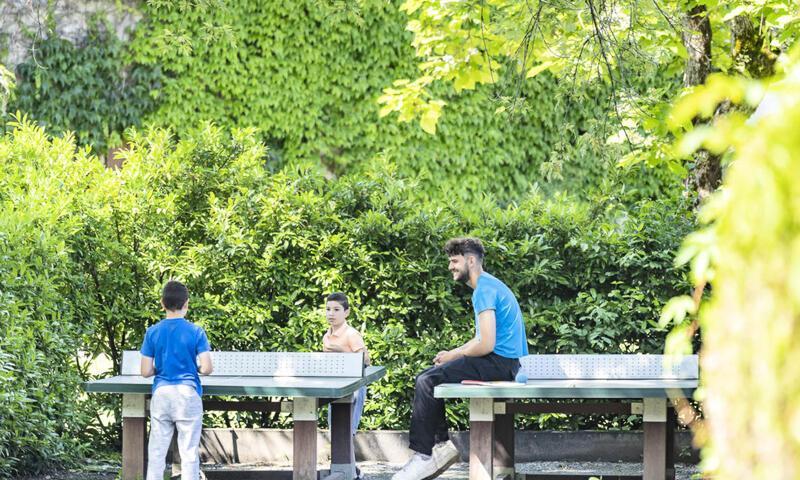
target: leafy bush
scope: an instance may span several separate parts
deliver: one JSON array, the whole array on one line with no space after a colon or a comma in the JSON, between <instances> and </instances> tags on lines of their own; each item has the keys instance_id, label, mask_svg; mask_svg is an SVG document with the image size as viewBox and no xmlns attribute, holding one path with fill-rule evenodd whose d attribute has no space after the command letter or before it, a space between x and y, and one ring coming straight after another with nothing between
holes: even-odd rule
<instances>
[{"instance_id":1,"label":"leafy bush","mask_svg":"<svg viewBox=\"0 0 800 480\"><path fill-rule=\"evenodd\" d=\"M102 154L122 144L122 133L126 127L140 125L143 116L154 108L161 78L160 66L145 66L129 61L125 45L100 25L95 25L89 31L86 38L78 45L54 35L36 43L36 55L16 67L18 81L14 99L9 106L9 112L21 111L35 119L51 133L73 131L79 145L89 145Z\"/></svg>"},{"instance_id":2,"label":"leafy bush","mask_svg":"<svg viewBox=\"0 0 800 480\"><path fill-rule=\"evenodd\" d=\"M517 294L525 316L532 352L660 352L665 334L656 324L663 301L686 289L682 273L671 266L675 247L693 222L679 201L641 202L630 210L610 197L588 207L565 197L549 201L534 192L521 203L502 209L487 200L466 211L458 202L426 203L412 195L417 184L398 175L392 163L378 159L360 175L330 181L310 167L297 166L270 173L267 152L250 130L227 133L209 124L177 143L166 131L133 132L122 171L105 170L74 145L74 138L48 140L42 130L22 121L0 142L0 197L3 209L0 275L4 314L0 316L3 394L13 396L3 407L26 415L3 415L0 431L8 469L36 469L78 448L70 439L114 442L118 424L101 425L97 402L118 416L118 400L81 397L77 376L87 376L85 365L75 360L76 351L109 355L118 367L122 349L138 349L146 327L159 320L158 289L170 276L184 280L192 291L191 318L207 329L213 348L223 350L319 350L325 324L321 308L325 293L342 289L352 297L354 325L363 329L376 363L388 366L387 379L372 387L364 421L367 429L407 427L414 377L441 347L452 347L473 335L469 288L452 283L441 247L448 237L470 233L484 237L488 248L487 269L502 278ZM241 417L243 424L281 425L281 419ZM465 427L465 409L451 405L449 416ZM19 431L36 432L35 438L17 437ZM210 417L212 425L226 420Z\"/></svg>"},{"instance_id":3,"label":"leafy bush","mask_svg":"<svg viewBox=\"0 0 800 480\"><path fill-rule=\"evenodd\" d=\"M800 46L796 43L783 61L784 74L762 83L736 77L716 76L677 103L672 113L674 125L686 126L679 143L686 155L702 147L717 155L727 154L724 186L712 195L700 211L703 227L687 238L678 258L692 265L691 278L698 289L711 285L709 298L698 304L675 299L685 307L673 310L667 320L675 322L672 346L676 352L688 349L686 342L698 324L703 333L700 398L703 402L705 421L695 437L703 444L703 470L712 478L745 478L756 479L795 478L800 470L800 437L798 433L800 402L800 381L798 331L800 327L800 291L798 255L800 251L800 185L797 181L800 160ZM694 118L707 119L718 104L731 101L745 105L761 102L750 119L735 110L710 124L693 127Z\"/></svg>"},{"instance_id":4,"label":"leafy bush","mask_svg":"<svg viewBox=\"0 0 800 480\"><path fill-rule=\"evenodd\" d=\"M75 268L69 254L68 241L80 225L76 216L80 210L79 203L91 199L91 177L101 168L96 160L76 151L71 139L50 141L40 129L26 128L0 141L0 477L5 478L17 472L36 473L58 464L68 464L81 456L85 443L81 437L82 427L89 421L76 401L80 388L75 356L81 347L81 335L86 325L78 312L86 299L80 292L72 290Z\"/></svg>"}]
</instances>

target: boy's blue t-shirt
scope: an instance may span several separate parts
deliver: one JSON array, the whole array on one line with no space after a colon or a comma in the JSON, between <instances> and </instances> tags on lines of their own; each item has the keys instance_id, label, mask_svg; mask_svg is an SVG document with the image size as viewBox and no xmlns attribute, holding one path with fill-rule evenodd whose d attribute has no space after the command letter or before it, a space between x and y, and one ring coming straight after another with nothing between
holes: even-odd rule
<instances>
[{"instance_id":1,"label":"boy's blue t-shirt","mask_svg":"<svg viewBox=\"0 0 800 480\"><path fill-rule=\"evenodd\" d=\"M182 318L163 319L147 329L141 349L141 355L153 358L156 372L152 388L153 394L161 385L190 385L196 388L198 395L202 395L202 388L198 373L196 357L201 353L210 351L210 345L205 331L200 327Z\"/></svg>"},{"instance_id":2,"label":"boy's blue t-shirt","mask_svg":"<svg viewBox=\"0 0 800 480\"><path fill-rule=\"evenodd\" d=\"M489 273L483 272L480 276L472 296L473 305L475 314L475 328L477 336L480 337L480 330L478 318L479 314L486 310L495 310L496 324L496 340L493 352L507 358L519 358L529 354L524 323L520 307L513 293L505 284Z\"/></svg>"}]
</instances>

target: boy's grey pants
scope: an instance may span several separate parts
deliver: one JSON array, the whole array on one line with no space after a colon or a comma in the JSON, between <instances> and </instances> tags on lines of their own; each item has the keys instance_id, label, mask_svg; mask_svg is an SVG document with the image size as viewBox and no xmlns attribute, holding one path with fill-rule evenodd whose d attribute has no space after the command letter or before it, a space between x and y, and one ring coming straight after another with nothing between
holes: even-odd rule
<instances>
[{"instance_id":1,"label":"boy's grey pants","mask_svg":"<svg viewBox=\"0 0 800 480\"><path fill-rule=\"evenodd\" d=\"M150 402L151 423L148 450L148 457L147 480L162 480L165 468L166 456L172 440L174 429L178 431L178 445L181 461L181 480L197 480L199 476L199 447L202 425L203 408L201 399L193 386L185 385L165 385L157 388Z\"/></svg>"}]
</instances>

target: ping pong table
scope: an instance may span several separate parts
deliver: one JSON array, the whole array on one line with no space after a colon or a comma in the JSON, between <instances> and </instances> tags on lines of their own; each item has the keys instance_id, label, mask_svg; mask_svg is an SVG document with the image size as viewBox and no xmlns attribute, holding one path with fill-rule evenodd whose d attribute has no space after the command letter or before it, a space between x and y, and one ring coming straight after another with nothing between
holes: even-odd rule
<instances>
[{"instance_id":1,"label":"ping pong table","mask_svg":"<svg viewBox=\"0 0 800 480\"><path fill-rule=\"evenodd\" d=\"M696 355L681 356L609 354L605 355L529 355L520 359L522 371L528 378L527 383L507 382L482 382L478 384L442 384L434 388L434 397L470 399L470 432L469 479L474 480L493 480L498 475L514 477L514 415L523 413L614 414L643 416L644 437L643 444L643 480L662 480L674 478L673 442L675 413L668 405L668 398L690 398L698 385L698 360ZM522 399L535 399L537 403L517 402ZM582 400L565 404L565 400Z\"/></svg>"},{"instance_id":2,"label":"ping pong table","mask_svg":"<svg viewBox=\"0 0 800 480\"><path fill-rule=\"evenodd\" d=\"M352 480L356 475L351 438L351 426L353 394L362 387L379 380L385 375L385 367L377 366L364 367L362 353L278 352L211 352L215 371L209 376L200 376L204 396L233 396L285 398L290 400L242 401L204 400L204 410L220 410L279 411L291 414L293 422L293 479L317 480L317 427L318 409L329 403L331 408L331 458L330 479ZM136 351L124 351L121 375L84 383L85 391L122 394L123 439L123 457L122 480L144 479L146 464L146 423L148 399L153 379L139 376L140 354Z\"/></svg>"}]
</instances>

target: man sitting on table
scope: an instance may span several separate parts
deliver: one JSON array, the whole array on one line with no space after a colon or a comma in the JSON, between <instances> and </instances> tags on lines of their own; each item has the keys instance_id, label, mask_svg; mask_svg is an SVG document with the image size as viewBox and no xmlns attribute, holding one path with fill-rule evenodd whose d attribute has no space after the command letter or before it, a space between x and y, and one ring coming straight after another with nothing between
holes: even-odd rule
<instances>
[{"instance_id":1,"label":"man sitting on table","mask_svg":"<svg viewBox=\"0 0 800 480\"><path fill-rule=\"evenodd\" d=\"M433 398L434 387L444 383L459 383L463 380L502 381L513 381L520 367L519 358L528 354L527 340L521 311L515 296L506 285L483 269L484 247L478 238L458 238L447 241L445 251L449 258L449 269L455 281L463 282L473 288L472 302L475 314L475 337L463 345L452 350L439 352L433 360L434 365L421 373L416 380L410 431L410 449L415 452L405 466L393 476L393 480L421 480L439 475L458 459L458 451L449 439L443 399Z\"/></svg>"}]
</instances>

